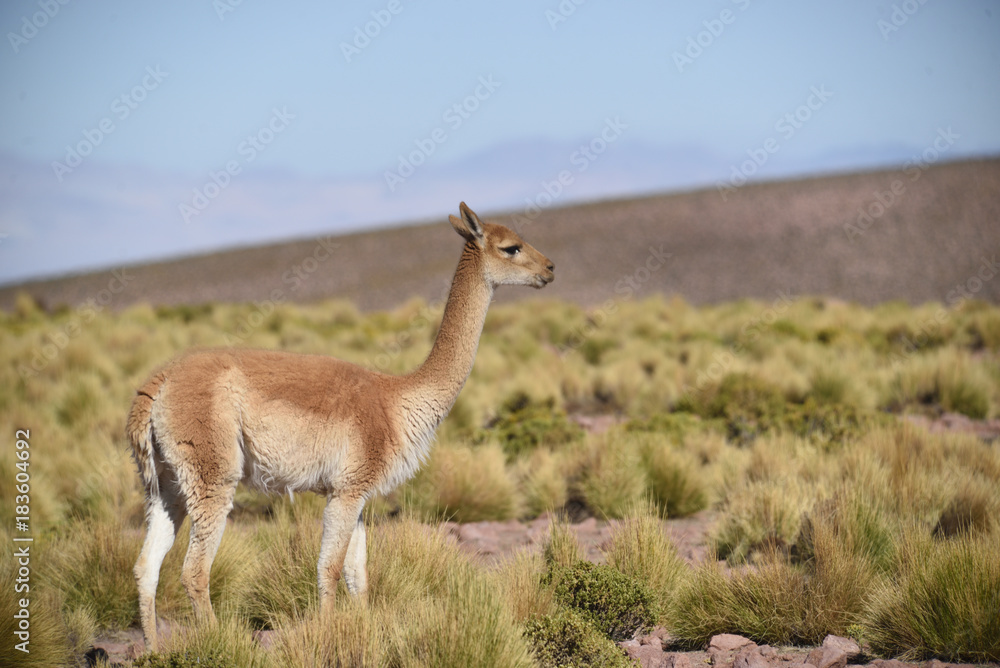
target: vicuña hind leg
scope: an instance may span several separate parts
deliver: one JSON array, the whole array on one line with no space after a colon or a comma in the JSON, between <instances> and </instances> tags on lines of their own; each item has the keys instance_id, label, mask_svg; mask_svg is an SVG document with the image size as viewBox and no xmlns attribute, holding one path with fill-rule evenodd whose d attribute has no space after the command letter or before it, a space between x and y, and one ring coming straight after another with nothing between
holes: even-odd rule
<instances>
[{"instance_id":1,"label":"vicu\u00f1a hind leg","mask_svg":"<svg viewBox=\"0 0 1000 668\"><path fill-rule=\"evenodd\" d=\"M364 499L356 499L329 495L323 516L323 532L318 569L318 580L321 612L333 610L337 585L344 567L346 556L358 523L359 516L364 504ZM360 540L364 542L363 526Z\"/></svg>"},{"instance_id":2,"label":"vicu\u00f1a hind leg","mask_svg":"<svg viewBox=\"0 0 1000 668\"><path fill-rule=\"evenodd\" d=\"M144 543L134 569L139 595L139 607L141 624L147 651L156 651L157 639L155 599L160 569L165 556L172 546L185 514L183 507L173 496L165 485L161 485L161 493L165 494L148 499L146 505L146 517L147 527Z\"/></svg>"},{"instance_id":3,"label":"vicu\u00f1a hind leg","mask_svg":"<svg viewBox=\"0 0 1000 668\"><path fill-rule=\"evenodd\" d=\"M215 618L210 599L209 590L210 570L226 526L226 519L231 509L235 490L234 485L214 489L211 493L206 495L199 504L190 504L189 511L192 522L189 546L182 568L181 580L191 601L197 621L215 623Z\"/></svg>"}]
</instances>

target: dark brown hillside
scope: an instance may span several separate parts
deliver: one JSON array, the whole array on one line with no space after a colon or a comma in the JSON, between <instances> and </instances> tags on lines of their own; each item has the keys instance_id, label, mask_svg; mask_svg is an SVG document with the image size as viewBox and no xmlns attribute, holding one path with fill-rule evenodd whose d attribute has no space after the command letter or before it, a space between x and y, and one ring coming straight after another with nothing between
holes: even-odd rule
<instances>
[{"instance_id":1,"label":"dark brown hillside","mask_svg":"<svg viewBox=\"0 0 1000 668\"><path fill-rule=\"evenodd\" d=\"M968 284L986 260L1000 254L1000 158L933 166L914 180L912 172L892 171L842 175L751 186L730 193L726 202L717 190L609 201L545 211L522 229L525 237L555 261L557 281L543 292L505 288L498 299L563 298L594 305L626 291L622 279L631 276L639 297L659 293L678 294L696 304L748 297L774 299L781 290L793 295L827 295L868 304L899 299L917 303L945 299L958 284ZM255 300L277 297L295 301L348 297L365 310L388 308L417 295L429 300L440 298L460 253L460 243L441 212L441 223L348 235L329 240L339 245L325 261L311 265L316 239L222 252L132 267L127 289L114 297L112 308L120 308L142 300L157 304ZM79 304L107 289L110 271L0 287L0 308L11 309L18 290L33 294L48 306ZM856 224L860 207L873 207L877 214L877 192L884 200L896 181L895 200L869 228L851 239L845 231L845 224ZM975 296L995 302L1000 301L1000 277L969 286L981 286ZM651 248L673 254L665 265L656 270ZM510 222L511 215L492 216L498 222ZM296 266L305 280L294 278Z\"/></svg>"}]
</instances>

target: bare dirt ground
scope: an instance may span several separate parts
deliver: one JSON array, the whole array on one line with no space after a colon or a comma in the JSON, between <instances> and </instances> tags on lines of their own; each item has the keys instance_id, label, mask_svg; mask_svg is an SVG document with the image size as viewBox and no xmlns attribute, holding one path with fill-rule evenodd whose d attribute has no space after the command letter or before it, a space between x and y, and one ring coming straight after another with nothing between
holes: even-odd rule
<instances>
[{"instance_id":1,"label":"bare dirt ground","mask_svg":"<svg viewBox=\"0 0 1000 668\"><path fill-rule=\"evenodd\" d=\"M555 261L557 281L544 291L502 290L498 300L559 298L589 306L616 297L616 285L627 276L638 279L638 298L656 293L677 294L698 305L744 298L775 299L779 293L831 296L868 305L898 298L910 302L945 301L950 290L974 276L983 261L1000 252L1000 158L935 165L922 172L883 171L745 186L724 198L716 189L546 209L532 221L515 211L523 235ZM120 309L137 302L168 304L276 299L301 302L332 298L352 299L363 310L389 309L417 295L431 302L441 298L452 276L461 248L445 218L451 211L442 211L439 223L341 236L323 242L337 244L330 257L302 281L290 280L319 246L316 239L227 251L127 268L127 288L115 296L109 308ZM108 287L110 271L0 287L0 308L11 309L19 291L30 293L48 307L82 304ZM665 266L647 275L641 270L653 248L672 255ZM1000 302L1000 281L985 281L976 297ZM879 203L896 181L899 193L887 207ZM492 215L497 222L511 223L512 215ZM870 222L857 220L866 209L874 214Z\"/></svg>"}]
</instances>

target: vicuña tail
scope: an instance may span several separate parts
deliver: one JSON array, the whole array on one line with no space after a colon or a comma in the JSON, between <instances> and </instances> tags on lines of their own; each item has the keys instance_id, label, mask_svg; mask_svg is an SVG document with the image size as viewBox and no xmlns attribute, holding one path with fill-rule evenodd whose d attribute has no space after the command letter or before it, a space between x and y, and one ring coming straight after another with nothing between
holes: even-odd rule
<instances>
[{"instance_id":1,"label":"vicu\u00f1a tail","mask_svg":"<svg viewBox=\"0 0 1000 668\"><path fill-rule=\"evenodd\" d=\"M137 465L145 489L149 498L159 497L159 488L154 456L155 440L151 415L155 397L164 378L157 375L138 391L131 408L126 427L126 434L132 449L132 455Z\"/></svg>"}]
</instances>

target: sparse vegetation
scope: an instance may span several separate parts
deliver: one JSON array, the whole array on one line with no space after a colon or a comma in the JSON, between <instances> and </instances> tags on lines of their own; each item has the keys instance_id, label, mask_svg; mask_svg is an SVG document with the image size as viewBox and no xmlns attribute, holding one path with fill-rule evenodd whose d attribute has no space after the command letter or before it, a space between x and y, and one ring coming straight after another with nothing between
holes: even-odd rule
<instances>
[{"instance_id":1,"label":"sparse vegetation","mask_svg":"<svg viewBox=\"0 0 1000 668\"><path fill-rule=\"evenodd\" d=\"M365 607L340 597L335 615L320 620L315 591L322 500L310 494L278 499L242 490L212 571L211 594L221 621L218 629L175 634L161 654L133 665L208 665L235 656L239 665L532 665L628 665L611 639L655 623L694 646L715 632L740 632L764 643L817 642L828 632L861 637L879 655L982 662L1000 660L999 638L1000 454L997 443L962 434L931 434L900 417L909 413L928 420L950 411L972 420L997 417L1000 404L999 308L968 301L935 320L939 307L890 304L871 309L818 299L795 301L773 325L739 333L765 306L751 301L695 309L677 299L621 304L588 339L577 341L589 314L570 304L550 303L531 312L499 305L489 316L475 369L427 462L413 481L369 505L370 597ZM73 311L45 309L23 297L13 311L0 314L0 430L31 429L32 587L32 658L42 665L79 664L93 637L136 625L136 595L132 569L142 537L142 497L121 431L135 386L158 365L189 346L219 346L253 311L253 305L215 305L103 312L59 346ZM245 345L329 354L368 364L424 305L410 303L394 314L362 314L345 303L276 308L260 326L239 333ZM564 521L555 520L542 554L523 553L489 571L471 562L447 534L420 521L534 518L546 511L622 519L606 548L606 566L591 566ZM710 545L732 570L710 562L694 567L681 562L660 522L711 508ZM157 603L162 618L190 627L190 607L178 578L188 533L185 525L165 563ZM425 354L431 339L416 337L391 360L393 370L412 368ZM588 433L576 424L580 413L614 415L603 433ZM0 476L0 510L13 517L13 476ZM276 633L273 648L265 650L253 637L260 630ZM0 452L0 469L15 470L10 449ZM15 572L4 555L3 577Z\"/></svg>"}]
</instances>

